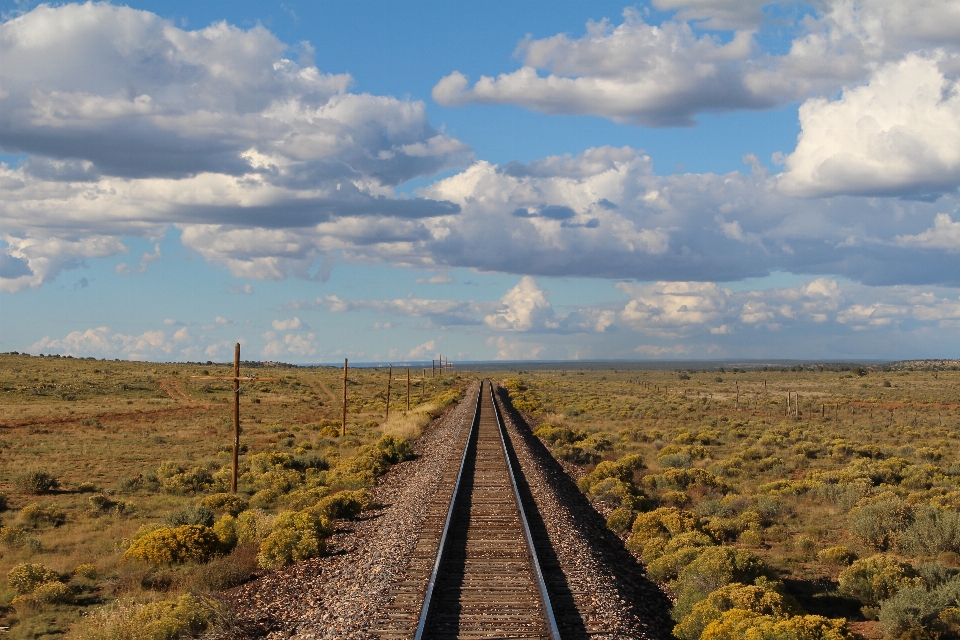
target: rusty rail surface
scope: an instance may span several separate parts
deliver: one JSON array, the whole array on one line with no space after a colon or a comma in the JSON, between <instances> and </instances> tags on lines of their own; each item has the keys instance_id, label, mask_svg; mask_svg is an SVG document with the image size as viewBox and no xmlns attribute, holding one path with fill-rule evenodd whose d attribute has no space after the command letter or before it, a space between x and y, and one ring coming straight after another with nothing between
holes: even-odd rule
<instances>
[{"instance_id":1,"label":"rusty rail surface","mask_svg":"<svg viewBox=\"0 0 960 640\"><path fill-rule=\"evenodd\" d=\"M435 504L433 521L427 521L405 581L394 588L390 628L377 631L382 638L444 639L449 638L541 638L547 640L560 640L560 635L517 484L503 421L489 382L482 382L477 396L475 413L458 468L445 470L444 478L454 489L438 499L438 503L447 497L442 510ZM428 577L425 570L430 549L434 550Z\"/></svg>"}]
</instances>

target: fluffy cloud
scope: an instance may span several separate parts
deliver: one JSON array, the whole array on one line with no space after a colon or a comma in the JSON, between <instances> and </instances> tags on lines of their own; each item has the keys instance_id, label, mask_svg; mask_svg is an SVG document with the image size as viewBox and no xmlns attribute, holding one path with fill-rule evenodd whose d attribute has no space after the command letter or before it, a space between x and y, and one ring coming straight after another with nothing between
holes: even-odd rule
<instances>
[{"instance_id":1,"label":"fluffy cloud","mask_svg":"<svg viewBox=\"0 0 960 640\"><path fill-rule=\"evenodd\" d=\"M241 227L268 232L352 218L416 218L457 213L450 204L394 196L395 184L465 163L471 156L468 146L429 126L423 103L348 92L350 76L328 74L285 58L287 47L261 26L246 31L221 23L196 31L183 30L151 13L103 4L43 6L0 25L0 149L30 155L19 167L0 166L0 206L8 248L2 270L4 291L39 285L77 260L125 250L116 237L152 235L173 221L198 235ZM336 230L320 230L289 259L281 256L261 267L257 255L231 256L233 272L251 271L253 277L271 277L297 269L297 260L320 257L324 238ZM72 251L48 245L55 238L76 245ZM376 236L376 227L352 231ZM93 237L103 238L98 247L88 246Z\"/></svg>"},{"instance_id":2,"label":"fluffy cloud","mask_svg":"<svg viewBox=\"0 0 960 640\"><path fill-rule=\"evenodd\" d=\"M288 333L281 338L273 332L265 332L262 337L267 342L261 352L261 357L271 359L293 356L298 357L315 356L321 351L315 333L300 334Z\"/></svg>"},{"instance_id":3,"label":"fluffy cloud","mask_svg":"<svg viewBox=\"0 0 960 640\"><path fill-rule=\"evenodd\" d=\"M529 276L524 276L519 283L501 298L503 308L484 318L485 323L493 329L503 331L528 331L535 328L540 329L557 329L559 325L551 304L533 278Z\"/></svg>"},{"instance_id":4,"label":"fluffy cloud","mask_svg":"<svg viewBox=\"0 0 960 640\"><path fill-rule=\"evenodd\" d=\"M295 316L294 318L285 320L277 319L272 321L272 326L275 331L288 331L299 330L304 326L300 318Z\"/></svg>"},{"instance_id":5,"label":"fluffy cloud","mask_svg":"<svg viewBox=\"0 0 960 640\"><path fill-rule=\"evenodd\" d=\"M725 44L712 35L697 36L687 22L668 21L658 26L646 24L637 9L629 8L623 12L624 22L614 27L607 20L587 23L587 32L582 38L573 40L562 34L539 40L526 40L519 46L524 62L522 69L493 78L484 76L471 87L463 74L455 72L440 80L431 93L435 101L446 106L456 106L472 102L484 104L517 104L547 113L587 113L607 117L619 122L658 126L692 125L694 115L705 110L724 110L772 106L770 101L752 94L743 83L740 62L750 57L753 36L748 32L738 32L731 42ZM550 70L546 78L538 74L539 69Z\"/></svg>"},{"instance_id":6,"label":"fluffy cloud","mask_svg":"<svg viewBox=\"0 0 960 640\"><path fill-rule=\"evenodd\" d=\"M29 347L28 351L32 353L55 353L78 356L97 355L104 357L122 356L132 360L168 358L173 354L181 355L181 351L194 341L186 328L182 328L171 335L164 331L150 330L138 335L128 335L111 331L107 326L92 329L72 332L60 339L53 339L47 336Z\"/></svg>"},{"instance_id":7,"label":"fluffy cloud","mask_svg":"<svg viewBox=\"0 0 960 640\"><path fill-rule=\"evenodd\" d=\"M944 249L954 251L960 251L960 222L954 222L949 214L938 214L935 218L933 227L919 234L913 235L901 235L896 237L896 243L901 246L935 249Z\"/></svg>"},{"instance_id":8,"label":"fluffy cloud","mask_svg":"<svg viewBox=\"0 0 960 640\"><path fill-rule=\"evenodd\" d=\"M840 194L925 196L955 190L960 183L960 86L945 77L939 66L944 60L942 55L927 57L911 55L902 60L879 69L867 85L849 89L837 100L814 99L800 106L801 131L796 150L786 158L786 169L778 185L785 194L804 196L819 196Z\"/></svg>"},{"instance_id":9,"label":"fluffy cloud","mask_svg":"<svg viewBox=\"0 0 960 640\"><path fill-rule=\"evenodd\" d=\"M645 23L638 9L625 9L622 23L613 27L608 20L587 23L585 35L574 40L564 34L521 42L517 51L524 63L520 69L494 77L484 76L471 86L467 77L456 71L441 79L433 90L433 98L442 105L483 104L515 104L546 113L594 114L620 122L656 126L691 125L698 113L745 109L760 109L817 96L830 95L849 84L864 82L878 65L902 58L908 51L937 49L960 54L960 10L952 0L929 0L907 3L892 0L831 0L814 4L815 12L792 25L800 32L784 55L764 53L754 36L758 29L783 30L780 20L763 25L763 9L776 3L755 0L653 0L656 7L677 12L659 25ZM734 31L731 37L722 40L711 34L699 35L690 22L698 29Z\"/></svg>"}]
</instances>

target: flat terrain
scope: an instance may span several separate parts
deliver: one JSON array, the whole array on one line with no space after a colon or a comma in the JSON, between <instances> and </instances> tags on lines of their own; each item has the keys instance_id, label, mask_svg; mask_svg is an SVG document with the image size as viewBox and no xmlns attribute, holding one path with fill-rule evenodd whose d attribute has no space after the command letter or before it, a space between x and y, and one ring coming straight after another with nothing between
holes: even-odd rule
<instances>
[{"instance_id":1,"label":"flat terrain","mask_svg":"<svg viewBox=\"0 0 960 640\"><path fill-rule=\"evenodd\" d=\"M960 538L939 525L960 514L960 370L918 362L896 368L819 366L747 370L649 370L589 369L484 371L482 376L503 382L516 409L614 530L671 597L683 596L684 579L661 558L690 551L671 538L747 551L760 559L807 613L847 621L849 629L866 637L881 637L884 601L843 589L837 580L854 559L878 555L895 560L906 577L932 591L955 576L960 565ZM226 556L206 564L149 565L122 559L132 540L161 525L182 524L185 512L228 488L233 394L228 383L190 377L232 375L232 365L142 363L0 354L0 493L5 494L6 510L0 514L0 580L21 563L39 563L56 573L72 592L68 601L23 601L9 582L0 584L0 624L11 638L55 637L84 630L81 616L113 602L169 602L185 593L212 593L264 573L256 561L257 549L240 544ZM390 424L384 425L386 369L350 369L347 437L339 437L341 369L243 366L240 373L282 379L245 384L241 398L243 437L240 492L245 508L272 518L337 490L367 487L383 469L365 472L370 449L386 433L416 437L418 429L396 419L406 404L405 374L393 378ZM423 405L435 414L480 374L460 373L425 380ZM666 509L694 524L651 541L634 523ZM23 476L40 471L58 482L44 491L25 490ZM949 619L927 633L949 637ZM420 402L420 385L412 389L414 409Z\"/></svg>"}]
</instances>

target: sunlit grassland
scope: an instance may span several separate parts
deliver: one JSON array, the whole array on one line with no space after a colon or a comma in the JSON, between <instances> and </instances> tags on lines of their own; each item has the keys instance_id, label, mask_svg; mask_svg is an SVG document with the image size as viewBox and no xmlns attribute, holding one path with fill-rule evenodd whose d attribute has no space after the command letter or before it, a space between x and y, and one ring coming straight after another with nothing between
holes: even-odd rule
<instances>
[{"instance_id":1,"label":"sunlit grassland","mask_svg":"<svg viewBox=\"0 0 960 640\"><path fill-rule=\"evenodd\" d=\"M76 622L81 612L119 598L147 601L169 599L179 593L204 591L199 575L206 566L149 567L121 559L128 543L145 526L158 526L173 513L196 504L206 495L226 490L233 432L233 392L230 381L195 380L190 376L231 376L232 364L161 364L0 354L0 494L5 494L6 509L0 516L0 627L10 627L8 638L58 636ZM387 370L351 367L348 380L346 437L340 438L343 370L335 367L241 367L241 375L280 378L280 382L244 381L241 396L241 473L248 471L250 457L262 453L287 454L285 460L311 460L315 468L334 468L381 438L386 404ZM16 607L11 604L16 594L4 581L12 567L25 562L41 564L59 574L74 592L71 602ZM423 380L417 369L411 394L414 434L458 394L463 383L451 375ZM157 471L167 460L182 468L207 470L212 480L197 490L167 491L158 486ZM323 486L323 478L312 472L293 477L293 487L278 488L275 503L259 505L268 515L288 509L285 492L312 486L335 493L339 485ZM42 471L57 479L58 489L34 495L17 486L18 477L29 471ZM391 421L404 421L407 381L395 379L391 386ZM240 495L248 500L264 483L249 473L240 479ZM78 565L93 565L95 578L74 575ZM41 517L50 509L63 514L55 519ZM362 479L352 479L351 489L362 485Z\"/></svg>"}]
</instances>

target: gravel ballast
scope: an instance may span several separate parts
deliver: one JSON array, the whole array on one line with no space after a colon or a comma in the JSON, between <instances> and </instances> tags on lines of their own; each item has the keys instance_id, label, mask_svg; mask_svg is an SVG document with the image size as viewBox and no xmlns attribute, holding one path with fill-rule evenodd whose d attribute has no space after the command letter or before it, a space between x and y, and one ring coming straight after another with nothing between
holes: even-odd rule
<instances>
[{"instance_id":1,"label":"gravel ballast","mask_svg":"<svg viewBox=\"0 0 960 640\"><path fill-rule=\"evenodd\" d=\"M235 626L218 637L301 638L379 638L375 631L388 621L392 587L404 579L406 566L419 538L432 496L443 488L443 470L459 461L473 414L477 383L473 384L459 403L433 422L415 444L416 459L395 465L370 492L375 507L355 521L339 522L336 533L328 540L328 554L261 577L223 594L235 614ZM557 613L575 621L572 637L657 639L670 637L669 601L656 586L644 578L642 568L616 535L609 531L601 517L509 403L505 390L497 390L512 448L522 471L521 490L526 509L536 506L530 527L544 530L546 565L558 566L556 607L568 609Z\"/></svg>"}]
</instances>

